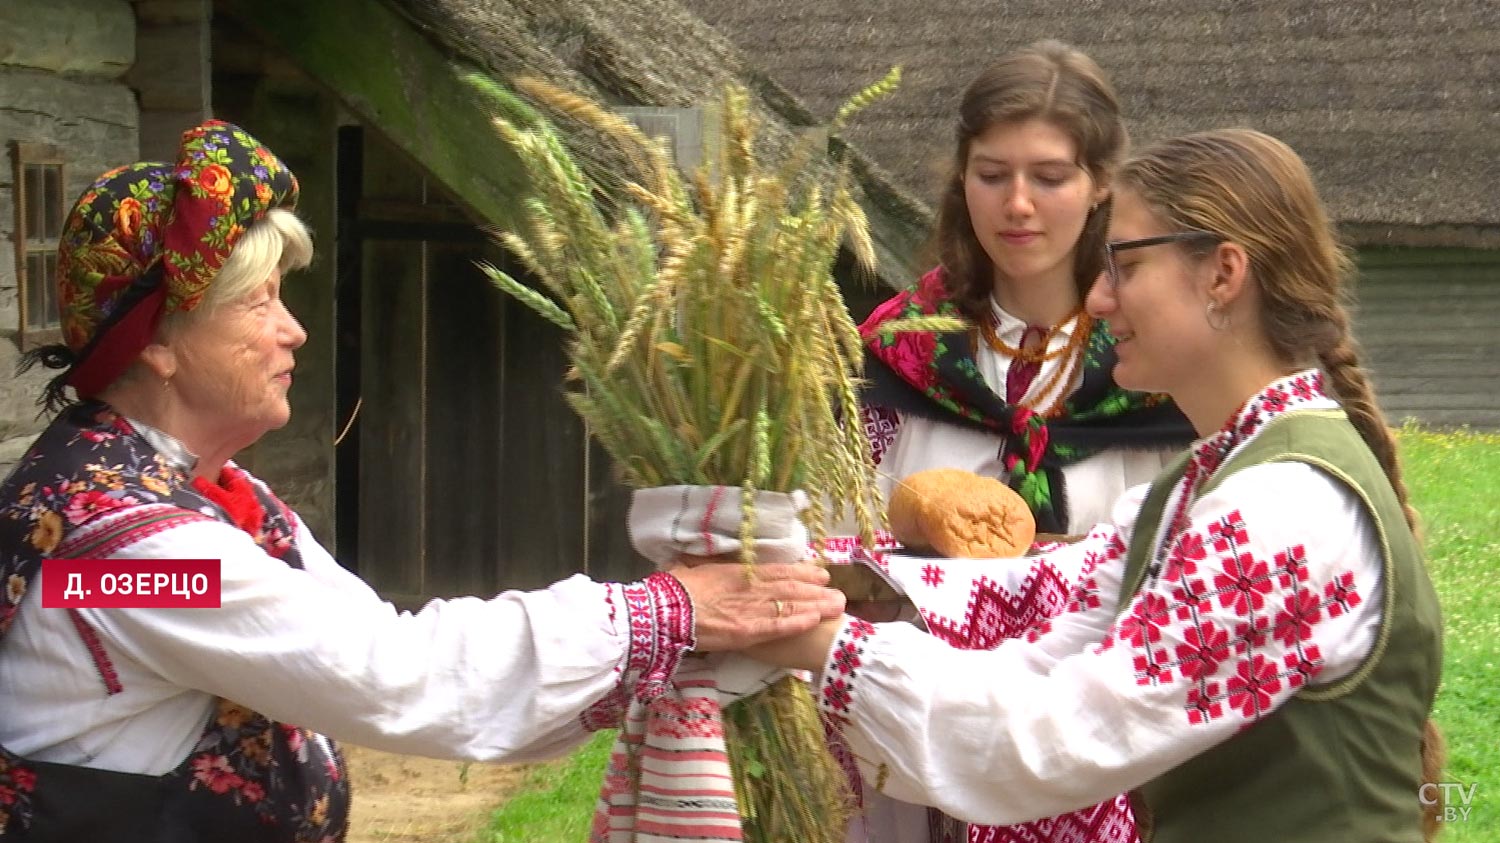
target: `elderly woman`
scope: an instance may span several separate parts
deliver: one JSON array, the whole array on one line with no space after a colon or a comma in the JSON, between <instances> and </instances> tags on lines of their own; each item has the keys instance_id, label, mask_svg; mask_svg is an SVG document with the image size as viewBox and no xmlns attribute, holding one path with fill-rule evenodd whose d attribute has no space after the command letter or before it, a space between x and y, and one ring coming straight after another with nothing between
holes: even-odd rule
<instances>
[{"instance_id":1,"label":"elderly woman","mask_svg":"<svg viewBox=\"0 0 1500 843\"><path fill-rule=\"evenodd\" d=\"M0 490L0 700L0 837L37 840L339 840L347 827L348 787L338 751L326 734L388 751L488 761L524 759L558 753L614 719L628 701L661 689L685 652L802 631L842 610L842 596L822 587L827 575L812 565L767 565L753 582L727 564L659 572L633 584L599 584L577 576L542 591L433 602L416 614L400 613L333 560L270 489L231 462L232 455L287 422L294 353L307 336L280 299L283 275L311 260L310 236L292 211L296 180L273 154L237 127L214 121L186 133L177 165L143 163L108 172L83 195L66 223L59 274L66 344L43 355L61 373L46 397L56 407L70 386L80 399L60 412ZM219 559L222 605L211 609L44 608L39 598L44 559Z\"/></svg>"}]
</instances>

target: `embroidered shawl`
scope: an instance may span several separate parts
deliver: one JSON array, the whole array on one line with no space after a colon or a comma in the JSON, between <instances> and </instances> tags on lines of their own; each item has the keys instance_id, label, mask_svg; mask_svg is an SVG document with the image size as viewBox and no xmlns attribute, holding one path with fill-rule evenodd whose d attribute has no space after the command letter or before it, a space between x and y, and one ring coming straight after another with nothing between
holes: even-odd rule
<instances>
[{"instance_id":1,"label":"embroidered shawl","mask_svg":"<svg viewBox=\"0 0 1500 843\"><path fill-rule=\"evenodd\" d=\"M1048 419L1024 407L1007 403L984 380L975 358L975 332L881 332L881 326L891 320L919 316L962 316L944 284L944 271L940 266L877 308L860 328L867 349L867 403L927 418L989 431L1003 438L1002 457L1009 476L1003 478L1027 501L1037 518L1039 532L1066 533L1067 505L1062 468L1108 448L1149 448L1188 444L1194 435L1186 419L1165 396L1124 390L1112 381L1115 340L1102 322L1097 322L1084 347L1082 384L1064 403L1061 415Z\"/></svg>"}]
</instances>

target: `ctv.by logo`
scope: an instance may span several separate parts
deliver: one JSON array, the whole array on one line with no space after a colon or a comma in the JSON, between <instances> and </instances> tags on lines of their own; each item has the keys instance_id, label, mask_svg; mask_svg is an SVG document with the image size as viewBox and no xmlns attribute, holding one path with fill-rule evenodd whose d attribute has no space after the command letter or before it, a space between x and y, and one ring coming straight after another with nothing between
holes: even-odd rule
<instances>
[{"instance_id":1,"label":"ctv.by logo","mask_svg":"<svg viewBox=\"0 0 1500 843\"><path fill-rule=\"evenodd\" d=\"M1477 788L1477 783L1464 784L1456 782L1426 782L1419 787L1419 800L1424 807L1441 806L1436 818L1442 822L1449 823L1466 821L1472 809L1472 804Z\"/></svg>"}]
</instances>

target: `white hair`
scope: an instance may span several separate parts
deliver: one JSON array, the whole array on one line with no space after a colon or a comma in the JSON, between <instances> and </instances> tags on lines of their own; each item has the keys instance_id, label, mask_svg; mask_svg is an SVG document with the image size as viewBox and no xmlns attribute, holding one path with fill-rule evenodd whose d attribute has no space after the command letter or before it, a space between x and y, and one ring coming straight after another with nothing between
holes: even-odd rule
<instances>
[{"instance_id":1,"label":"white hair","mask_svg":"<svg viewBox=\"0 0 1500 843\"><path fill-rule=\"evenodd\" d=\"M169 333L185 324L196 316L212 313L216 308L248 297L265 283L274 269L280 269L282 274L308 266L313 256L313 246L310 231L302 220L289 210L274 207L261 219L251 224L236 242L224 264L210 283L197 307L190 311L172 311L163 320L158 330Z\"/></svg>"},{"instance_id":2,"label":"white hair","mask_svg":"<svg viewBox=\"0 0 1500 843\"><path fill-rule=\"evenodd\" d=\"M301 219L289 210L274 207L261 219L251 224L235 244L229 256L207 289L200 306L210 310L222 304L237 301L248 295L266 281L273 269L280 269L283 274L309 265L313 256L311 233Z\"/></svg>"},{"instance_id":3,"label":"white hair","mask_svg":"<svg viewBox=\"0 0 1500 843\"><path fill-rule=\"evenodd\" d=\"M280 269L283 274L309 266L314 255L311 234L304 222L289 210L274 207L261 219L251 224L236 242L228 258L210 283L197 307L190 311L174 311L163 318L157 329L157 342L187 325L198 316L212 313L217 308L249 297L265 283L273 270ZM145 373L144 364L137 358L109 389L133 381L152 380Z\"/></svg>"}]
</instances>

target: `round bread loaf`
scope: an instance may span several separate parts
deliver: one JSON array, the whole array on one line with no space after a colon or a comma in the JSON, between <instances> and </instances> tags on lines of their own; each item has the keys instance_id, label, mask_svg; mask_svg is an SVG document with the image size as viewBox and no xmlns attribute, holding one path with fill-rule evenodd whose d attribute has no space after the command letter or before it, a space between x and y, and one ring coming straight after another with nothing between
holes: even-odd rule
<instances>
[{"instance_id":1,"label":"round bread loaf","mask_svg":"<svg viewBox=\"0 0 1500 843\"><path fill-rule=\"evenodd\" d=\"M1021 497L1001 481L959 469L939 468L915 473L898 482L887 506L892 535L905 547L918 552L933 553L946 557L985 558L1023 556L1033 544L1036 528L1034 517Z\"/></svg>"}]
</instances>

